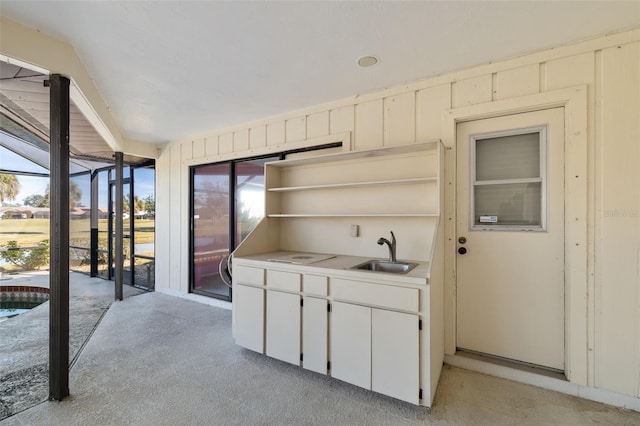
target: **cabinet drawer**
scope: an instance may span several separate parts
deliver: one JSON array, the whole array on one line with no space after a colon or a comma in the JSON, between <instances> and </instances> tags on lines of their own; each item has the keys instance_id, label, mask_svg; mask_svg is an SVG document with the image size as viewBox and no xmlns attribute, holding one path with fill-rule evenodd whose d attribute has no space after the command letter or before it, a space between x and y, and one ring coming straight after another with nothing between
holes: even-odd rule
<instances>
[{"instance_id":1,"label":"cabinet drawer","mask_svg":"<svg viewBox=\"0 0 640 426\"><path fill-rule=\"evenodd\" d=\"M289 291L300 292L301 282L301 278L300 274L296 273L287 272L279 271L267 270L267 286L272 289L288 290Z\"/></svg>"},{"instance_id":2,"label":"cabinet drawer","mask_svg":"<svg viewBox=\"0 0 640 426\"><path fill-rule=\"evenodd\" d=\"M415 312L419 311L419 289L399 287L356 281L341 279L331 279L331 291L333 298L340 300L347 301L386 308Z\"/></svg>"},{"instance_id":3,"label":"cabinet drawer","mask_svg":"<svg viewBox=\"0 0 640 426\"><path fill-rule=\"evenodd\" d=\"M320 296L327 296L328 292L327 291L328 278L324 276L310 275L305 274L303 277L303 289L304 293L309 294Z\"/></svg>"},{"instance_id":4,"label":"cabinet drawer","mask_svg":"<svg viewBox=\"0 0 640 426\"><path fill-rule=\"evenodd\" d=\"M264 269L260 268L251 267L243 266L235 266L232 271L233 275L233 279L234 283L260 285L260 286L264 285Z\"/></svg>"}]
</instances>

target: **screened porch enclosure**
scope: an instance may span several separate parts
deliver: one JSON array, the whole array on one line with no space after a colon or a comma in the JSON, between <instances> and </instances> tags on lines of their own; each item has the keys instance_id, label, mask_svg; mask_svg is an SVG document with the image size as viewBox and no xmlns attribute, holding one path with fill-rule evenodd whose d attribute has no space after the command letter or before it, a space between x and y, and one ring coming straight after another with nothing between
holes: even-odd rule
<instances>
[{"instance_id":1,"label":"screened porch enclosure","mask_svg":"<svg viewBox=\"0 0 640 426\"><path fill-rule=\"evenodd\" d=\"M49 200L51 159L49 139L50 113L48 76L16 65L0 61L0 174L9 186L3 186L0 214L0 270L7 275L17 271L44 270L49 268L48 261L50 217ZM114 279L115 261L115 176L116 166L112 149L102 138L72 101L69 110L69 263L71 270L108 279ZM123 283L149 289L155 288L155 161L140 157L123 155L123 255Z\"/></svg>"}]
</instances>

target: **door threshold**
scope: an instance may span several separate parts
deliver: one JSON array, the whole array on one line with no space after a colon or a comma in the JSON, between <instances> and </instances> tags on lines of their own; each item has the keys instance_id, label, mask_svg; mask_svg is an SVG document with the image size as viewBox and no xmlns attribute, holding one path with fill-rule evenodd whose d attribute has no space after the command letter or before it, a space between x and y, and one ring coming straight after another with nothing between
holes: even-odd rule
<instances>
[{"instance_id":1,"label":"door threshold","mask_svg":"<svg viewBox=\"0 0 640 426\"><path fill-rule=\"evenodd\" d=\"M462 351L458 351L453 355L445 355L444 363L452 366L474 371L496 377L539 387L564 393L577 395L577 390L576 385L570 383L564 375L547 371L542 369L528 368L520 364L496 359L489 357Z\"/></svg>"},{"instance_id":2,"label":"door threshold","mask_svg":"<svg viewBox=\"0 0 640 426\"><path fill-rule=\"evenodd\" d=\"M497 356L477 352L464 349L457 349L455 355L477 361L524 372L548 377L554 379L568 381L563 371L533 364L514 360Z\"/></svg>"},{"instance_id":3,"label":"door threshold","mask_svg":"<svg viewBox=\"0 0 640 426\"><path fill-rule=\"evenodd\" d=\"M547 370L527 368L515 363L508 366L506 362L500 362L490 357L479 355L472 355L468 352L459 351L452 355L445 355L444 363L456 367L465 369L500 378L530 385L557 392L640 412L640 399L634 396L620 394L612 391L572 383L562 374L551 372Z\"/></svg>"}]
</instances>

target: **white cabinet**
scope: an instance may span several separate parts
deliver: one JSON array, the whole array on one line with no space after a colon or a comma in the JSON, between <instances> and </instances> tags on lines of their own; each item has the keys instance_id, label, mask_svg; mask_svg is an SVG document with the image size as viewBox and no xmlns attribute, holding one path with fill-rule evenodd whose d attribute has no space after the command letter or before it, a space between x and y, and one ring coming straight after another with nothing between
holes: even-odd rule
<instances>
[{"instance_id":1,"label":"white cabinet","mask_svg":"<svg viewBox=\"0 0 640 426\"><path fill-rule=\"evenodd\" d=\"M331 293L334 300L334 312L331 329L332 343L332 375L341 379L399 399L418 404L420 388L420 353L419 349L420 337L419 323L420 289L395 286L392 281L386 282L373 282L339 278L331 278ZM354 383L353 368L362 369L356 378L359 383ZM352 331L352 335L340 336L342 327ZM357 359L349 359L346 354L360 354ZM333 341L334 333L338 333L340 339ZM361 345L366 345L366 352L362 350Z\"/></svg>"},{"instance_id":2,"label":"white cabinet","mask_svg":"<svg viewBox=\"0 0 640 426\"><path fill-rule=\"evenodd\" d=\"M234 319L238 344L320 373L415 404L430 406L433 400L444 354L442 294L443 258L443 222L440 217L443 198L442 181L443 147L439 141L278 161L265 164L266 217L234 253ZM396 276L353 270L345 262L386 256L386 250L375 244L377 238L387 234L392 229L399 240L397 258L418 260L422 265L408 274ZM273 262L285 253L334 254L337 258L312 264ZM361 238L353 238L350 231L357 224ZM423 332L419 330L420 317L429 323Z\"/></svg>"},{"instance_id":3,"label":"white cabinet","mask_svg":"<svg viewBox=\"0 0 640 426\"><path fill-rule=\"evenodd\" d=\"M237 344L246 348L257 352L264 353L264 315L265 311L264 278L265 273L263 268L250 267L239 265L234 269L233 286L233 296L234 300L233 309L233 335Z\"/></svg>"},{"instance_id":4,"label":"white cabinet","mask_svg":"<svg viewBox=\"0 0 640 426\"><path fill-rule=\"evenodd\" d=\"M369 389L371 388L371 308L345 303L336 302L332 303L331 322L331 376L355 385Z\"/></svg>"},{"instance_id":5,"label":"white cabinet","mask_svg":"<svg viewBox=\"0 0 640 426\"><path fill-rule=\"evenodd\" d=\"M327 277L314 275L304 275L304 293L312 296L304 296L300 295L301 287L301 274L279 270L267 269L266 350L268 356L297 365L301 364L304 368L327 375L328 351L328 317L326 296L327 292Z\"/></svg>"},{"instance_id":6,"label":"white cabinet","mask_svg":"<svg viewBox=\"0 0 640 426\"><path fill-rule=\"evenodd\" d=\"M266 354L274 358L297 365L300 364L301 343L300 338L301 333L300 326L301 322L300 313L300 295L272 290L267 290L266 338Z\"/></svg>"},{"instance_id":7,"label":"white cabinet","mask_svg":"<svg viewBox=\"0 0 640 426\"><path fill-rule=\"evenodd\" d=\"M304 296L303 301L302 336L303 368L323 374L327 374L328 353L328 314L327 309L328 303L326 299Z\"/></svg>"},{"instance_id":8,"label":"white cabinet","mask_svg":"<svg viewBox=\"0 0 640 426\"><path fill-rule=\"evenodd\" d=\"M392 397L416 404L419 404L419 315L403 313L339 302L332 304L331 335L331 372L333 377Z\"/></svg>"},{"instance_id":9,"label":"white cabinet","mask_svg":"<svg viewBox=\"0 0 640 426\"><path fill-rule=\"evenodd\" d=\"M238 284L234 284L233 288L234 306L234 335L236 344L257 352L264 353L264 289L255 287Z\"/></svg>"},{"instance_id":10,"label":"white cabinet","mask_svg":"<svg viewBox=\"0 0 640 426\"><path fill-rule=\"evenodd\" d=\"M402 313L377 309L372 309L371 345L371 390L415 404L419 404L419 320L418 315Z\"/></svg>"},{"instance_id":11,"label":"white cabinet","mask_svg":"<svg viewBox=\"0 0 640 426\"><path fill-rule=\"evenodd\" d=\"M274 358L300 366L301 343L300 339L301 331L300 295L301 277L299 273L267 269L266 274L267 299L266 320L266 354Z\"/></svg>"},{"instance_id":12,"label":"white cabinet","mask_svg":"<svg viewBox=\"0 0 640 426\"><path fill-rule=\"evenodd\" d=\"M303 266L275 265L267 260L262 268L247 268L240 259L241 273L233 277L252 284L234 283L234 307L235 337L238 344L277 359L383 394L414 404L430 405L439 373L438 359L431 365L429 318L425 332L421 331L420 318L428 318L430 289L402 283L393 278L383 278L379 275L340 273L323 275L306 272ZM436 376L429 373L434 367Z\"/></svg>"},{"instance_id":13,"label":"white cabinet","mask_svg":"<svg viewBox=\"0 0 640 426\"><path fill-rule=\"evenodd\" d=\"M320 275L308 274L303 274L303 301L302 336L303 368L323 374L327 374L328 366L328 304L327 298L328 294L328 277Z\"/></svg>"}]
</instances>

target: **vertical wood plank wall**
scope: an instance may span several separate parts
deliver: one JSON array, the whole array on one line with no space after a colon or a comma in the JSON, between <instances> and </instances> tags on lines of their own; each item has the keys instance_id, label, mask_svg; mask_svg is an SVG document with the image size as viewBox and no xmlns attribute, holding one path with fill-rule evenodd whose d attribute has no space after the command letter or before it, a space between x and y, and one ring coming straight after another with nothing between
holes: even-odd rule
<instances>
[{"instance_id":1,"label":"vertical wood plank wall","mask_svg":"<svg viewBox=\"0 0 640 426\"><path fill-rule=\"evenodd\" d=\"M359 150L428 140L441 137L442 114L446 110L581 85L588 86L588 213L588 293L585 297L588 315L589 385L628 395L640 396L640 29L626 32L420 81L411 84L257 121L191 140L173 142L162 153L157 164L157 192L158 218L156 287L188 292L188 219L189 185L188 164L205 163L286 150L288 143L344 132L352 132L352 150Z\"/></svg>"}]
</instances>

